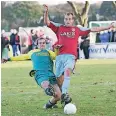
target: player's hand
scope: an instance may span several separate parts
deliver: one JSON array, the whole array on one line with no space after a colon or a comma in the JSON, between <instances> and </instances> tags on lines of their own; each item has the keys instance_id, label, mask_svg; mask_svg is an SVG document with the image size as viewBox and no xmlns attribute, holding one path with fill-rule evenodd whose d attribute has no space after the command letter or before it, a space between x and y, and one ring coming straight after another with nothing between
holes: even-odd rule
<instances>
[{"instance_id":1,"label":"player's hand","mask_svg":"<svg viewBox=\"0 0 116 116\"><path fill-rule=\"evenodd\" d=\"M48 12L48 6L44 4L43 6L44 8L44 12Z\"/></svg>"},{"instance_id":2,"label":"player's hand","mask_svg":"<svg viewBox=\"0 0 116 116\"><path fill-rule=\"evenodd\" d=\"M36 72L36 70L31 70L29 73L30 77L34 77Z\"/></svg>"},{"instance_id":3,"label":"player's hand","mask_svg":"<svg viewBox=\"0 0 116 116\"><path fill-rule=\"evenodd\" d=\"M62 45L58 44L54 46L54 48L58 49L64 46Z\"/></svg>"}]
</instances>

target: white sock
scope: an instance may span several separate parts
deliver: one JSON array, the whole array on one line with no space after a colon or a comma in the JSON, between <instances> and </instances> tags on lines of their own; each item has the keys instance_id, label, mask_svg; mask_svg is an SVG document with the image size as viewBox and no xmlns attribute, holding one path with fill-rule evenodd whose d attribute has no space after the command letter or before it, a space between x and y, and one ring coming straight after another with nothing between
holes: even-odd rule
<instances>
[{"instance_id":1,"label":"white sock","mask_svg":"<svg viewBox=\"0 0 116 116\"><path fill-rule=\"evenodd\" d=\"M64 77L64 79L62 87L62 94L66 94L68 91L68 90L70 83L70 77Z\"/></svg>"}]
</instances>

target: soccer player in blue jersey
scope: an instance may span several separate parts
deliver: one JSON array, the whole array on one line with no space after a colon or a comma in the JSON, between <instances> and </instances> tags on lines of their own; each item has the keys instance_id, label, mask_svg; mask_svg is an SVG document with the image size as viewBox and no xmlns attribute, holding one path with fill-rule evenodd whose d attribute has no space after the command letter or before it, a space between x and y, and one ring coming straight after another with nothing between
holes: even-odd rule
<instances>
[{"instance_id":1,"label":"soccer player in blue jersey","mask_svg":"<svg viewBox=\"0 0 116 116\"><path fill-rule=\"evenodd\" d=\"M38 49L32 50L27 54L19 55L21 56L12 57L7 60L12 61L19 61L31 59L33 67L33 69L30 73L31 77L33 72L34 73L34 77L36 82L40 87L44 89L45 93L50 96L54 96L47 102L49 103L45 104L44 108L50 108L54 107L58 100L59 101L61 96L61 92L59 86L58 88L57 82L55 76L53 72L53 60L55 59L56 55L56 53L52 51L44 49L46 48L46 39L44 38L40 38L36 40Z\"/></svg>"}]
</instances>

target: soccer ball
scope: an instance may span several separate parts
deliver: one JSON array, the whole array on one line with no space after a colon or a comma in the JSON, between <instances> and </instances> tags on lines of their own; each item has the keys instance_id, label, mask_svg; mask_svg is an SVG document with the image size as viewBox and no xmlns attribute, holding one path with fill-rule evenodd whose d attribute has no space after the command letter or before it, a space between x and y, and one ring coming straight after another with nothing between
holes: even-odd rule
<instances>
[{"instance_id":1,"label":"soccer ball","mask_svg":"<svg viewBox=\"0 0 116 116\"><path fill-rule=\"evenodd\" d=\"M70 103L68 104L66 104L64 108L64 113L67 114L75 114L77 110L76 106L74 104Z\"/></svg>"}]
</instances>

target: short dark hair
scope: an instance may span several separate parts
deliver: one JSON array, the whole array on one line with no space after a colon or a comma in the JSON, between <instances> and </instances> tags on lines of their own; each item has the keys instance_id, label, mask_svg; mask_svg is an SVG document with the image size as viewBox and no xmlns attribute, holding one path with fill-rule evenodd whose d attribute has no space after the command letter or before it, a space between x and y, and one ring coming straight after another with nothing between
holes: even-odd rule
<instances>
[{"instance_id":1,"label":"short dark hair","mask_svg":"<svg viewBox=\"0 0 116 116\"><path fill-rule=\"evenodd\" d=\"M68 15L72 15L73 19L75 18L74 13L70 12L68 12L64 14L70 16Z\"/></svg>"},{"instance_id":2,"label":"short dark hair","mask_svg":"<svg viewBox=\"0 0 116 116\"><path fill-rule=\"evenodd\" d=\"M44 39L46 43L46 38L42 37L36 39L36 43L38 46L38 41L43 39L43 41Z\"/></svg>"}]
</instances>

